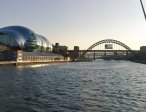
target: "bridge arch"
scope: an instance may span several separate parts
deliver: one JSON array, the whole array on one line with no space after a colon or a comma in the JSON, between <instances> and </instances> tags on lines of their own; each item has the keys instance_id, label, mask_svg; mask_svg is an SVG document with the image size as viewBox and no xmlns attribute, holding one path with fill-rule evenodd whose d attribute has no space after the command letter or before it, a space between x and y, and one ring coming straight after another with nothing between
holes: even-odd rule
<instances>
[{"instance_id":1,"label":"bridge arch","mask_svg":"<svg viewBox=\"0 0 146 112\"><path fill-rule=\"evenodd\" d=\"M111 39L104 39L106 40L102 40L97 42L90 46L87 50L82 53L81 58L83 58L87 52L91 50L95 47L101 44L108 43L113 43L121 46L127 50L128 51L132 52L132 49L125 44L117 40Z\"/></svg>"}]
</instances>

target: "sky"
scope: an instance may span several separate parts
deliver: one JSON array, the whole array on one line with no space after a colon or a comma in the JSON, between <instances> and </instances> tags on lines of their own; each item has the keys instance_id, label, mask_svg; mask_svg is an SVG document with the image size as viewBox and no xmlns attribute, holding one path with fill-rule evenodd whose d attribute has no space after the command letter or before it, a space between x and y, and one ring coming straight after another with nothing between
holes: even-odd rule
<instances>
[{"instance_id":1,"label":"sky","mask_svg":"<svg viewBox=\"0 0 146 112\"><path fill-rule=\"evenodd\" d=\"M122 42L129 46L131 49L136 50L140 49L140 46L146 46L146 22L142 10L140 3L140 0L0 0L0 28L8 26L17 25L26 27L32 30L36 33L41 35L47 38L52 44L59 43L62 45L66 45L69 49L73 49L74 46L78 46L84 50L91 46L93 44L101 40L108 39L114 39ZM146 0L143 0L144 6L146 10Z\"/></svg>"}]
</instances>

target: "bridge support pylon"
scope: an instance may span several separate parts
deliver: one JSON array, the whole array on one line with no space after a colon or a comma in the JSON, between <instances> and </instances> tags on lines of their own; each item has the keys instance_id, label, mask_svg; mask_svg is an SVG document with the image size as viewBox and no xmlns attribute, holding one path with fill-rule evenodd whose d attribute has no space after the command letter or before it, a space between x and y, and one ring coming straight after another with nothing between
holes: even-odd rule
<instances>
[{"instance_id":1,"label":"bridge support pylon","mask_svg":"<svg viewBox=\"0 0 146 112\"><path fill-rule=\"evenodd\" d=\"M93 55L95 61L96 58L96 54L94 50L94 57Z\"/></svg>"}]
</instances>

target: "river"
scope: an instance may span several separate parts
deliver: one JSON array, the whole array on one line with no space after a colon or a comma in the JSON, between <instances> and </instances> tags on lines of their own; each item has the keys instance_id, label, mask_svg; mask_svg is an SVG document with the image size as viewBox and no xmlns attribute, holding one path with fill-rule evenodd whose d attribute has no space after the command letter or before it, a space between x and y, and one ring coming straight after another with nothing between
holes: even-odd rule
<instances>
[{"instance_id":1,"label":"river","mask_svg":"<svg viewBox=\"0 0 146 112\"><path fill-rule=\"evenodd\" d=\"M107 61L101 60L97 60L94 62L78 62L70 63L52 64L46 65L24 66L0 66L0 112L146 112L146 65L127 61L113 61L115 60Z\"/></svg>"}]
</instances>

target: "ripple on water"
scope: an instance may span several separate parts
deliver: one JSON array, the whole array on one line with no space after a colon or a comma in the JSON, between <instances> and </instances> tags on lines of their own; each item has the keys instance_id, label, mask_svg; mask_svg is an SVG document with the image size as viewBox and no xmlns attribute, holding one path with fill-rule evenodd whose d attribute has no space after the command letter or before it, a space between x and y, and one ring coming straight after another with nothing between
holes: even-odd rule
<instances>
[{"instance_id":1,"label":"ripple on water","mask_svg":"<svg viewBox=\"0 0 146 112\"><path fill-rule=\"evenodd\" d=\"M12 67L0 67L0 111L3 112L99 112L110 112L108 111L117 112L135 112L139 111L144 112L146 109L146 65L142 64L134 63L126 61L109 61L97 60L96 62L70 63L55 64L36 66Z\"/></svg>"}]
</instances>

